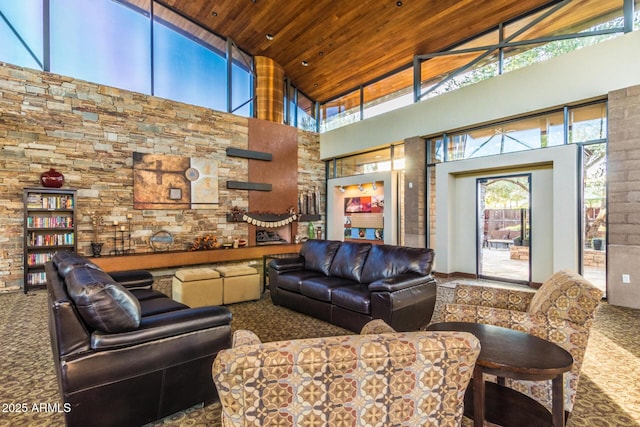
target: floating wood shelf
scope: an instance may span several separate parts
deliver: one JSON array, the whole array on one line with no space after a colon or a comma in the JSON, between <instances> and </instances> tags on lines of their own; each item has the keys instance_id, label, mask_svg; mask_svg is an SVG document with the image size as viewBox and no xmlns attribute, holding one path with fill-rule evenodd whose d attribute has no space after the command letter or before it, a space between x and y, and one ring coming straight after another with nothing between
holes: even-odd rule
<instances>
[{"instance_id":1,"label":"floating wood shelf","mask_svg":"<svg viewBox=\"0 0 640 427\"><path fill-rule=\"evenodd\" d=\"M266 183L243 182L239 181L227 181L227 189L251 190L260 191L272 191L272 184Z\"/></svg>"},{"instance_id":2,"label":"floating wood shelf","mask_svg":"<svg viewBox=\"0 0 640 427\"><path fill-rule=\"evenodd\" d=\"M291 214L261 214L247 213L250 217L260 221L269 222L280 221L285 220L291 217ZM318 221L321 219L321 215L309 215L305 214L297 216L297 220L301 222ZM231 214L227 213L226 216L227 222L244 222L242 218L244 214Z\"/></svg>"},{"instance_id":3,"label":"floating wood shelf","mask_svg":"<svg viewBox=\"0 0 640 427\"><path fill-rule=\"evenodd\" d=\"M248 150L233 148L230 147L226 149L227 156L244 158L257 160L268 161L272 161L272 154L270 153L252 150Z\"/></svg>"}]
</instances>

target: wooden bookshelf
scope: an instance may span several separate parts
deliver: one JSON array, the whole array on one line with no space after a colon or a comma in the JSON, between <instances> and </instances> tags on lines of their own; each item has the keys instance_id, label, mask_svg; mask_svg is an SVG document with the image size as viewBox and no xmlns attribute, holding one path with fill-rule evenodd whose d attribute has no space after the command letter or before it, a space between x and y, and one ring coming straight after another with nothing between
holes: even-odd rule
<instances>
[{"instance_id":1,"label":"wooden bookshelf","mask_svg":"<svg viewBox=\"0 0 640 427\"><path fill-rule=\"evenodd\" d=\"M23 192L24 210L24 242L23 246L24 262L24 292L27 293L31 289L46 287L46 280L44 268L45 263L50 260L57 251L64 250L75 252L77 248L76 215L76 189L30 188L25 188Z\"/></svg>"}]
</instances>

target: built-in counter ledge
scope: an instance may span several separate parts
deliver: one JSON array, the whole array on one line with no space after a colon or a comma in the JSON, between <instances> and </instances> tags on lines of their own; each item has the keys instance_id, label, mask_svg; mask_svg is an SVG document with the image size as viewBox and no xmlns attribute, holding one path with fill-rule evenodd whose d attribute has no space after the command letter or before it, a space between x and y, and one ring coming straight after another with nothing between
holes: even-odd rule
<instances>
[{"instance_id":1,"label":"built-in counter ledge","mask_svg":"<svg viewBox=\"0 0 640 427\"><path fill-rule=\"evenodd\" d=\"M252 246L239 248L190 251L171 251L138 253L116 256L105 256L89 259L107 272L143 269L149 270L194 265L260 259L265 255L299 252L302 244L277 244L273 245Z\"/></svg>"}]
</instances>

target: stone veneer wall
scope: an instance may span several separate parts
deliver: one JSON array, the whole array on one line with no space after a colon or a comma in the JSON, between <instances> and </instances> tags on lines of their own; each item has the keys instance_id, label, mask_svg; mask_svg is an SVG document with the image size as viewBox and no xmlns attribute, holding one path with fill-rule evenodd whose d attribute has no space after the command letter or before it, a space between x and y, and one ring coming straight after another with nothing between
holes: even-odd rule
<instances>
[{"instance_id":1,"label":"stone veneer wall","mask_svg":"<svg viewBox=\"0 0 640 427\"><path fill-rule=\"evenodd\" d=\"M246 223L226 223L226 214L233 206L248 209L248 192L226 189L226 180L247 181L247 160L226 156L226 147L248 148L248 119L234 115L52 74L0 63L0 229L4 230L0 238L0 290L20 289L22 285L23 217L22 191L24 187L39 187L39 175L53 166L65 175L65 187L78 189L78 252L89 255L92 236L89 214L93 210L103 213L107 225L116 220L124 224L128 213L133 214L132 227L133 246L137 252L149 252L149 237L160 229L173 233L175 241L172 249L185 249L197 236L212 233L218 236L246 237L247 227ZM202 210L133 210L132 152L149 152L211 159L217 162L219 173L219 204L217 208ZM319 139L317 134L299 131L299 186L304 189L325 181L324 163L319 160ZM112 228L107 226L100 236L105 245L103 255L113 249ZM324 199L324 184L320 189Z\"/></svg>"},{"instance_id":2,"label":"stone veneer wall","mask_svg":"<svg viewBox=\"0 0 640 427\"><path fill-rule=\"evenodd\" d=\"M319 161L320 155L320 147L318 135L312 132L298 131L298 192L303 192L312 191L317 187L320 192L320 202L319 211L321 214L321 220L317 222L313 222L315 230L319 225L325 238L326 236L326 220L325 216L326 208L326 163ZM297 222L297 234L303 237L308 235L308 222Z\"/></svg>"},{"instance_id":3,"label":"stone veneer wall","mask_svg":"<svg viewBox=\"0 0 640 427\"><path fill-rule=\"evenodd\" d=\"M640 85L627 88L609 93L608 107L609 135L607 168L608 182L608 266L607 277L608 291L607 295L610 303L635 308L640 308L640 233ZM631 283L622 283L622 274L630 274Z\"/></svg>"}]
</instances>

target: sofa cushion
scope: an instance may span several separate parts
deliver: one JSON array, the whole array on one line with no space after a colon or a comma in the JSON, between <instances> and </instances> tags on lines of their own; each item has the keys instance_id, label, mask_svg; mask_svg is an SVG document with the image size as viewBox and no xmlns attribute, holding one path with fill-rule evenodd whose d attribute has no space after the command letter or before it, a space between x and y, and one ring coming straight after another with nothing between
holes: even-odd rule
<instances>
[{"instance_id":1,"label":"sofa cushion","mask_svg":"<svg viewBox=\"0 0 640 427\"><path fill-rule=\"evenodd\" d=\"M172 299L168 297L164 298L154 298L140 301L141 312L141 316L143 319L149 316L180 310L187 309L190 307Z\"/></svg>"},{"instance_id":2,"label":"sofa cushion","mask_svg":"<svg viewBox=\"0 0 640 427\"><path fill-rule=\"evenodd\" d=\"M337 288L333 290L331 297L332 304L338 306L364 314L371 314L371 293L369 290L367 284L364 285L360 285Z\"/></svg>"},{"instance_id":3,"label":"sofa cushion","mask_svg":"<svg viewBox=\"0 0 640 427\"><path fill-rule=\"evenodd\" d=\"M361 283L370 283L377 280L387 278L401 274L412 272L424 275L430 275L434 258L434 251L429 248L417 248L387 245L372 245L362 271Z\"/></svg>"},{"instance_id":4,"label":"sofa cushion","mask_svg":"<svg viewBox=\"0 0 640 427\"><path fill-rule=\"evenodd\" d=\"M305 242L302 247L300 253L304 257L305 263L305 269L307 270L320 272L329 276L331 264L336 253L341 244L341 241L320 240L312 239Z\"/></svg>"},{"instance_id":5,"label":"sofa cushion","mask_svg":"<svg viewBox=\"0 0 640 427\"><path fill-rule=\"evenodd\" d=\"M87 325L94 329L108 333L124 332L134 330L139 327L141 316L141 309L139 301L127 290L116 282L104 271L85 266L70 269L65 279L67 290L79 313Z\"/></svg>"},{"instance_id":6,"label":"sofa cushion","mask_svg":"<svg viewBox=\"0 0 640 427\"><path fill-rule=\"evenodd\" d=\"M151 299L160 298L167 298L167 296L161 292L152 289L142 288L134 288L132 289L126 289L139 301L143 301Z\"/></svg>"},{"instance_id":7,"label":"sofa cushion","mask_svg":"<svg viewBox=\"0 0 640 427\"><path fill-rule=\"evenodd\" d=\"M332 300L331 296L334 289L347 286L355 286L358 284L350 280L331 276L325 277L319 277L306 279L301 282L300 289L300 293L303 295L317 300L330 302Z\"/></svg>"},{"instance_id":8,"label":"sofa cushion","mask_svg":"<svg viewBox=\"0 0 640 427\"><path fill-rule=\"evenodd\" d=\"M278 280L278 288L285 289L293 292L300 293L300 285L302 281L310 278L321 277L326 277L320 273L312 271L302 270L284 273L279 275Z\"/></svg>"},{"instance_id":9,"label":"sofa cushion","mask_svg":"<svg viewBox=\"0 0 640 427\"><path fill-rule=\"evenodd\" d=\"M337 251L330 268L330 275L347 279L360 283L362 270L364 264L372 245L369 243L343 242Z\"/></svg>"},{"instance_id":10,"label":"sofa cushion","mask_svg":"<svg viewBox=\"0 0 640 427\"><path fill-rule=\"evenodd\" d=\"M58 272L61 277L65 278L70 271L77 267L88 267L97 270L101 270L99 266L90 261L86 258L76 253L67 251L57 251L53 257L52 261Z\"/></svg>"}]
</instances>

